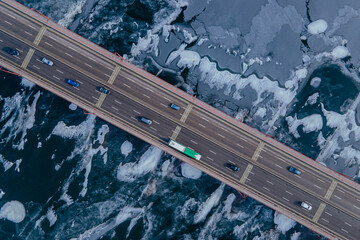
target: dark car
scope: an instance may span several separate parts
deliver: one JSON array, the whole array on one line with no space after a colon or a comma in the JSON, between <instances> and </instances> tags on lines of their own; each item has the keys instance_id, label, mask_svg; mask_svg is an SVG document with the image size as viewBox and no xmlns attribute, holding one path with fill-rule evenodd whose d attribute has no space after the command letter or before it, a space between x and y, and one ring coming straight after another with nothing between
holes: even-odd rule
<instances>
[{"instance_id":1,"label":"dark car","mask_svg":"<svg viewBox=\"0 0 360 240\"><path fill-rule=\"evenodd\" d=\"M70 79L66 79L66 82L71 85L75 87L78 87L79 85L79 83Z\"/></svg>"},{"instance_id":2,"label":"dark car","mask_svg":"<svg viewBox=\"0 0 360 240\"><path fill-rule=\"evenodd\" d=\"M175 110L179 110L181 108L179 106L173 103L169 105L171 106L170 107Z\"/></svg>"},{"instance_id":3,"label":"dark car","mask_svg":"<svg viewBox=\"0 0 360 240\"><path fill-rule=\"evenodd\" d=\"M3 50L11 55L16 56L20 55L19 54L19 51L13 49L8 47L4 47L6 48L3 48Z\"/></svg>"},{"instance_id":4,"label":"dark car","mask_svg":"<svg viewBox=\"0 0 360 240\"><path fill-rule=\"evenodd\" d=\"M237 171L239 171L239 167L238 167L235 165L231 163L227 163L226 166L228 168L233 171L239 172Z\"/></svg>"},{"instance_id":5,"label":"dark car","mask_svg":"<svg viewBox=\"0 0 360 240\"><path fill-rule=\"evenodd\" d=\"M153 124L152 123L152 121L144 117L141 117L140 120L146 124L149 125Z\"/></svg>"},{"instance_id":6,"label":"dark car","mask_svg":"<svg viewBox=\"0 0 360 240\"><path fill-rule=\"evenodd\" d=\"M297 169L293 167L289 167L288 170L292 173L297 174L295 175L300 175L301 173L302 172Z\"/></svg>"},{"instance_id":7,"label":"dark car","mask_svg":"<svg viewBox=\"0 0 360 240\"><path fill-rule=\"evenodd\" d=\"M107 89L103 87L98 87L98 90L103 93L106 94L110 94L110 90Z\"/></svg>"}]
</instances>

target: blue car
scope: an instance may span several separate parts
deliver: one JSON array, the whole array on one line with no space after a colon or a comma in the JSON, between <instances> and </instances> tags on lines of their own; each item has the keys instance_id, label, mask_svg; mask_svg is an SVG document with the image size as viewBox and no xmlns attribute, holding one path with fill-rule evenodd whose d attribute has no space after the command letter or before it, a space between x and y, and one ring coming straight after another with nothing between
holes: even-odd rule
<instances>
[{"instance_id":1,"label":"blue car","mask_svg":"<svg viewBox=\"0 0 360 240\"><path fill-rule=\"evenodd\" d=\"M231 163L227 163L226 166L228 168L233 171L238 172L239 171L239 167L238 167L235 165Z\"/></svg>"},{"instance_id":2,"label":"blue car","mask_svg":"<svg viewBox=\"0 0 360 240\"><path fill-rule=\"evenodd\" d=\"M175 110L179 110L181 108L177 105L172 103L170 106L171 108Z\"/></svg>"},{"instance_id":3,"label":"blue car","mask_svg":"<svg viewBox=\"0 0 360 240\"><path fill-rule=\"evenodd\" d=\"M300 175L301 173L299 170L293 167L289 167L288 170L292 173L297 174L295 175Z\"/></svg>"},{"instance_id":4,"label":"blue car","mask_svg":"<svg viewBox=\"0 0 360 240\"><path fill-rule=\"evenodd\" d=\"M66 82L71 85L75 87L78 87L79 85L79 83L70 79L66 79Z\"/></svg>"},{"instance_id":5,"label":"blue car","mask_svg":"<svg viewBox=\"0 0 360 240\"><path fill-rule=\"evenodd\" d=\"M14 56L18 56L19 55L19 51L13 49L8 47L6 47L2 49L9 54Z\"/></svg>"}]
</instances>

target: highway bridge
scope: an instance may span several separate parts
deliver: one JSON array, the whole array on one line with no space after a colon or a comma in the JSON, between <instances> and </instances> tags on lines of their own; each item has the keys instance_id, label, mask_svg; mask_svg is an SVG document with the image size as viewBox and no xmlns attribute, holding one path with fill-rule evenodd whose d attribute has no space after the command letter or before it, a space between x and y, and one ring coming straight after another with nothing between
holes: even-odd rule
<instances>
[{"instance_id":1,"label":"highway bridge","mask_svg":"<svg viewBox=\"0 0 360 240\"><path fill-rule=\"evenodd\" d=\"M130 133L186 162L217 179L291 218L330 239L360 239L360 188L358 184L289 148L214 108L172 86L72 32L60 26L41 15L12 0L0 0L0 48L9 47L18 51L20 55L11 55L4 51L0 50L0 65L20 75L42 87ZM190 158L171 148L167 144L170 138L182 144L190 147L203 156L200 160ZM292 174L287 170L290 165L302 171L301 175ZM224 167L228 162L238 166L240 170L236 172ZM96 90L99 85L111 90L109 96ZM79 87L71 86L64 81L69 78L79 82ZM140 117L145 117L154 121L150 126L139 121ZM46 65L40 61L44 57L54 62L53 66ZM300 205L303 201L313 206L311 210L304 209ZM169 107L172 102L180 106L179 112Z\"/></svg>"}]
</instances>

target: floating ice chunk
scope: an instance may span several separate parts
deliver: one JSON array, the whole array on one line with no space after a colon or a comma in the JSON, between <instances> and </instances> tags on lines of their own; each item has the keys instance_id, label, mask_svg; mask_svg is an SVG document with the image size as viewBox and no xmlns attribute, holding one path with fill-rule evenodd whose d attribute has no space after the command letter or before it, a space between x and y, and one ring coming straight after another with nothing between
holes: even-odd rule
<instances>
[{"instance_id":1,"label":"floating ice chunk","mask_svg":"<svg viewBox=\"0 0 360 240\"><path fill-rule=\"evenodd\" d=\"M133 150L133 144L130 142L126 140L121 146L121 153L127 157L129 153Z\"/></svg>"},{"instance_id":2,"label":"floating ice chunk","mask_svg":"<svg viewBox=\"0 0 360 240\"><path fill-rule=\"evenodd\" d=\"M314 35L322 33L326 31L328 27L328 25L326 21L322 19L320 19L311 23L307 26L308 30L309 33Z\"/></svg>"},{"instance_id":3,"label":"floating ice chunk","mask_svg":"<svg viewBox=\"0 0 360 240\"><path fill-rule=\"evenodd\" d=\"M78 0L80 1L76 1L73 5L69 7L68 12L65 14L63 18L58 21L58 24L66 28L72 23L76 15L77 15L82 12L83 7L86 2L86 0Z\"/></svg>"},{"instance_id":4,"label":"floating ice chunk","mask_svg":"<svg viewBox=\"0 0 360 240\"><path fill-rule=\"evenodd\" d=\"M317 143L320 148L323 148L325 146L326 140L323 136L322 132L320 130L320 132L317 138Z\"/></svg>"},{"instance_id":5,"label":"floating ice chunk","mask_svg":"<svg viewBox=\"0 0 360 240\"><path fill-rule=\"evenodd\" d=\"M166 62L166 65L168 65L172 62L178 57L179 57L179 62L178 60L177 66L180 68L186 68L184 67L190 68L199 65L201 59L199 54L198 53L193 51L185 50L186 45L184 44L182 44L179 48L178 50L171 52Z\"/></svg>"},{"instance_id":6,"label":"floating ice chunk","mask_svg":"<svg viewBox=\"0 0 360 240\"><path fill-rule=\"evenodd\" d=\"M22 159L19 159L15 161L16 166L15 167L15 171L20 172L20 168L19 167L22 161Z\"/></svg>"},{"instance_id":7,"label":"floating ice chunk","mask_svg":"<svg viewBox=\"0 0 360 240\"><path fill-rule=\"evenodd\" d=\"M134 58L144 52L149 53L149 52L153 52L155 56L158 56L159 51L158 48L159 40L159 36L156 34L152 34L150 29L145 37L140 37L137 44L133 44L131 50L131 54Z\"/></svg>"},{"instance_id":8,"label":"floating ice chunk","mask_svg":"<svg viewBox=\"0 0 360 240\"><path fill-rule=\"evenodd\" d=\"M57 220L57 217L53 209L53 207L52 207L50 208L49 208L46 214L46 216L50 224L50 227L54 225Z\"/></svg>"},{"instance_id":9,"label":"floating ice chunk","mask_svg":"<svg viewBox=\"0 0 360 240\"><path fill-rule=\"evenodd\" d=\"M120 181L133 182L136 178L137 177L144 175L149 172L155 169L159 162L161 158L162 152L163 151L153 146L151 146L141 157L138 163L134 162L119 165L117 173L117 177Z\"/></svg>"},{"instance_id":10,"label":"floating ice chunk","mask_svg":"<svg viewBox=\"0 0 360 240\"><path fill-rule=\"evenodd\" d=\"M196 41L198 37L196 36L192 36L192 34L188 31L185 29L183 29L183 33L185 40L185 42L189 44L195 41L195 39Z\"/></svg>"},{"instance_id":11,"label":"floating ice chunk","mask_svg":"<svg viewBox=\"0 0 360 240\"><path fill-rule=\"evenodd\" d=\"M310 84L312 87L316 88L320 86L321 82L321 78L317 77L315 77L311 79Z\"/></svg>"},{"instance_id":12,"label":"floating ice chunk","mask_svg":"<svg viewBox=\"0 0 360 240\"><path fill-rule=\"evenodd\" d=\"M289 116L285 118L289 126L289 131L293 134L295 138L299 138L300 136L297 130L297 128L301 125L303 125L303 131L306 133L321 130L323 126L323 122L322 118L320 114L314 114L309 116L302 119L297 119L297 116L293 117Z\"/></svg>"},{"instance_id":13,"label":"floating ice chunk","mask_svg":"<svg viewBox=\"0 0 360 240\"><path fill-rule=\"evenodd\" d=\"M340 127L342 125L346 122L346 116L340 114L332 111L328 111L325 109L323 104L321 102L321 105L322 111L326 119L326 125L332 128Z\"/></svg>"},{"instance_id":14,"label":"floating ice chunk","mask_svg":"<svg viewBox=\"0 0 360 240\"><path fill-rule=\"evenodd\" d=\"M348 49L344 46L338 46L334 48L331 53L334 58L337 59L341 59L346 57L350 55L350 53Z\"/></svg>"},{"instance_id":15,"label":"floating ice chunk","mask_svg":"<svg viewBox=\"0 0 360 240\"><path fill-rule=\"evenodd\" d=\"M100 143L98 144L103 144L105 139L105 135L109 132L109 128L108 125L104 124L104 126L103 124L99 130L98 129L97 140L96 138L95 142L97 141Z\"/></svg>"},{"instance_id":16,"label":"floating ice chunk","mask_svg":"<svg viewBox=\"0 0 360 240\"><path fill-rule=\"evenodd\" d=\"M296 225L296 223L295 221L276 211L275 210L274 218L274 222L277 226L277 229L283 233L281 234L283 234L292 228Z\"/></svg>"},{"instance_id":17,"label":"floating ice chunk","mask_svg":"<svg viewBox=\"0 0 360 240\"><path fill-rule=\"evenodd\" d=\"M217 205L223 193L224 187L226 185L222 184L221 184L219 188L213 192L209 198L204 202L201 204L199 208L194 217L194 223L196 224L205 220L205 219L213 207Z\"/></svg>"},{"instance_id":18,"label":"floating ice chunk","mask_svg":"<svg viewBox=\"0 0 360 240\"><path fill-rule=\"evenodd\" d=\"M0 154L0 163L2 163L4 168L4 170L5 172L10 169L13 165L14 163L11 162L7 160Z\"/></svg>"},{"instance_id":19,"label":"floating ice chunk","mask_svg":"<svg viewBox=\"0 0 360 240\"><path fill-rule=\"evenodd\" d=\"M72 103L69 105L69 109L75 111L77 109L77 105L76 105L73 103Z\"/></svg>"},{"instance_id":20,"label":"floating ice chunk","mask_svg":"<svg viewBox=\"0 0 360 240\"><path fill-rule=\"evenodd\" d=\"M261 117L259 118L264 118L266 115L266 108L262 107L259 107L256 112L255 115L256 116Z\"/></svg>"},{"instance_id":21,"label":"floating ice chunk","mask_svg":"<svg viewBox=\"0 0 360 240\"><path fill-rule=\"evenodd\" d=\"M316 103L319 96L319 93L317 92L315 93L310 96L309 97L305 103L305 106L310 105L312 105Z\"/></svg>"},{"instance_id":22,"label":"floating ice chunk","mask_svg":"<svg viewBox=\"0 0 360 240\"><path fill-rule=\"evenodd\" d=\"M181 166L181 171L183 176L187 178L193 179L197 179L201 177L202 172L201 171L186 163L182 163Z\"/></svg>"},{"instance_id":23,"label":"floating ice chunk","mask_svg":"<svg viewBox=\"0 0 360 240\"><path fill-rule=\"evenodd\" d=\"M24 78L23 77L20 83L22 86L30 88L30 89L35 86L35 84L31 82Z\"/></svg>"},{"instance_id":24,"label":"floating ice chunk","mask_svg":"<svg viewBox=\"0 0 360 240\"><path fill-rule=\"evenodd\" d=\"M25 217L25 209L23 205L23 204L18 201L12 201L5 203L2 207L0 211L0 218L6 218L6 219L15 223L20 223Z\"/></svg>"},{"instance_id":25,"label":"floating ice chunk","mask_svg":"<svg viewBox=\"0 0 360 240\"><path fill-rule=\"evenodd\" d=\"M290 240L298 240L301 234L301 232L294 232L291 236Z\"/></svg>"},{"instance_id":26,"label":"floating ice chunk","mask_svg":"<svg viewBox=\"0 0 360 240\"><path fill-rule=\"evenodd\" d=\"M0 200L5 194L5 193L1 188L0 191Z\"/></svg>"}]
</instances>

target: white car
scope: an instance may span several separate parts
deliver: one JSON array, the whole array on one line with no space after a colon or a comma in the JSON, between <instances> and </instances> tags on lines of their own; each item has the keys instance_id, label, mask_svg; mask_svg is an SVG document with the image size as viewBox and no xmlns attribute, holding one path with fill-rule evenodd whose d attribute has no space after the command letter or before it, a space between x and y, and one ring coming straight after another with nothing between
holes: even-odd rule
<instances>
[{"instance_id":1,"label":"white car","mask_svg":"<svg viewBox=\"0 0 360 240\"><path fill-rule=\"evenodd\" d=\"M42 62L50 66L53 66L53 62L52 61L45 58L42 58L41 61Z\"/></svg>"},{"instance_id":2,"label":"white car","mask_svg":"<svg viewBox=\"0 0 360 240\"><path fill-rule=\"evenodd\" d=\"M310 211L312 208L312 206L305 202L301 202L301 207L302 207Z\"/></svg>"}]
</instances>

